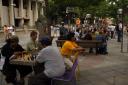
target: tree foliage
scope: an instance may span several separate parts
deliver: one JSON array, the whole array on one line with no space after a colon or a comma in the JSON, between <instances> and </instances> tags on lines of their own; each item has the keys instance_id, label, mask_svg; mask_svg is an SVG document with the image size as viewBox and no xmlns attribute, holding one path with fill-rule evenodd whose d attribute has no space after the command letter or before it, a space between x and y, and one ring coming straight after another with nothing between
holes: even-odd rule
<instances>
[{"instance_id":1,"label":"tree foliage","mask_svg":"<svg viewBox=\"0 0 128 85\"><path fill-rule=\"evenodd\" d=\"M103 1L101 0L91 0L91 3L90 0L78 0L80 1L76 0L50 0L48 1L48 5L49 11L48 9L50 15L52 11L52 13L55 13L64 12L66 9L66 7L79 7L80 9L87 8L90 6L95 6L99 5L100 1ZM53 11L54 11L55 12L53 12ZM53 15L54 15L55 14L53 14Z\"/></svg>"},{"instance_id":2,"label":"tree foliage","mask_svg":"<svg viewBox=\"0 0 128 85\"><path fill-rule=\"evenodd\" d=\"M76 7L80 9L78 10L77 8L77 11L74 11L79 15L85 17L85 15L89 13L93 15L93 16L106 17L106 16L116 18L117 16L117 11L119 8L123 8L125 12L126 10L127 12L128 6L128 0L49 0L48 3L48 5L47 16L51 18L56 18L58 16L63 16L65 13L66 7Z\"/></svg>"}]
</instances>

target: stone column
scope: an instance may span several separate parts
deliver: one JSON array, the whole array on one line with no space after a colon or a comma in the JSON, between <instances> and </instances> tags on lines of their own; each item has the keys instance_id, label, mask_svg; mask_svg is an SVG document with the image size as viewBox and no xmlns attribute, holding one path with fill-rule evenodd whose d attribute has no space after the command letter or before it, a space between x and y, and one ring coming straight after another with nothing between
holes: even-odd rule
<instances>
[{"instance_id":1,"label":"stone column","mask_svg":"<svg viewBox=\"0 0 128 85\"><path fill-rule=\"evenodd\" d=\"M40 15L44 15L44 12L43 3L40 11Z\"/></svg>"},{"instance_id":2,"label":"stone column","mask_svg":"<svg viewBox=\"0 0 128 85\"><path fill-rule=\"evenodd\" d=\"M20 25L22 28L24 24L23 13L23 0L19 0L19 14L21 19L20 24Z\"/></svg>"},{"instance_id":3,"label":"stone column","mask_svg":"<svg viewBox=\"0 0 128 85\"><path fill-rule=\"evenodd\" d=\"M0 26L3 26L2 19L3 19L2 16L2 0L0 0Z\"/></svg>"},{"instance_id":4,"label":"stone column","mask_svg":"<svg viewBox=\"0 0 128 85\"><path fill-rule=\"evenodd\" d=\"M9 19L10 25L15 25L14 16L14 5L13 0L9 0Z\"/></svg>"},{"instance_id":5,"label":"stone column","mask_svg":"<svg viewBox=\"0 0 128 85\"><path fill-rule=\"evenodd\" d=\"M31 10L31 0L28 0L27 11L27 16L30 20Z\"/></svg>"},{"instance_id":6,"label":"stone column","mask_svg":"<svg viewBox=\"0 0 128 85\"><path fill-rule=\"evenodd\" d=\"M42 15L44 15L44 10L45 4L45 0L42 0L41 4L41 8L40 13Z\"/></svg>"},{"instance_id":7,"label":"stone column","mask_svg":"<svg viewBox=\"0 0 128 85\"><path fill-rule=\"evenodd\" d=\"M28 1L27 5L28 3L27 8L27 18L29 18L29 25L28 23L29 27L31 25L30 21L31 15L31 0L28 0Z\"/></svg>"},{"instance_id":8,"label":"stone column","mask_svg":"<svg viewBox=\"0 0 128 85\"><path fill-rule=\"evenodd\" d=\"M34 10L34 21L37 21L38 17L38 4L36 0L35 2L35 6L33 12Z\"/></svg>"}]
</instances>

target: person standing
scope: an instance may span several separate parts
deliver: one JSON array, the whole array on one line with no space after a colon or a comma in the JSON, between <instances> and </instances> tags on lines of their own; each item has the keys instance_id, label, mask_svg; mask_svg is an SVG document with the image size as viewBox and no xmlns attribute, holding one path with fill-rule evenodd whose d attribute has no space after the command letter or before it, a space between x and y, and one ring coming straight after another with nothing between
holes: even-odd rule
<instances>
[{"instance_id":1,"label":"person standing","mask_svg":"<svg viewBox=\"0 0 128 85\"><path fill-rule=\"evenodd\" d=\"M122 24L123 23L119 22L116 27L117 37L117 42L121 42L122 36L123 35L122 31L123 27L122 29Z\"/></svg>"},{"instance_id":2,"label":"person standing","mask_svg":"<svg viewBox=\"0 0 128 85\"><path fill-rule=\"evenodd\" d=\"M64 23L62 21L62 26L60 28L60 37L58 38L62 39L66 39L68 34L68 29L64 27Z\"/></svg>"}]
</instances>

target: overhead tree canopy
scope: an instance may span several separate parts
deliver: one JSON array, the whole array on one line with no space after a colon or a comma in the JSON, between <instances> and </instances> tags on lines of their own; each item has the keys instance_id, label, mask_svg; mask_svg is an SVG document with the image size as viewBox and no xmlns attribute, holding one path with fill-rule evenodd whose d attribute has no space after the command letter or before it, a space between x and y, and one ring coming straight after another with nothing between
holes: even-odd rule
<instances>
[{"instance_id":1,"label":"overhead tree canopy","mask_svg":"<svg viewBox=\"0 0 128 85\"><path fill-rule=\"evenodd\" d=\"M88 13L89 13L95 16L103 17L108 16L116 18L117 16L117 11L119 8L123 8L124 10L124 11L128 9L128 0L49 0L48 3L48 5L47 16L51 18L51 17L54 18L58 16L60 16L64 14L66 10L66 7L78 7L79 9L79 11L78 10L78 8L76 12L78 12L80 13L77 13L81 15L79 16L84 16Z\"/></svg>"}]
</instances>

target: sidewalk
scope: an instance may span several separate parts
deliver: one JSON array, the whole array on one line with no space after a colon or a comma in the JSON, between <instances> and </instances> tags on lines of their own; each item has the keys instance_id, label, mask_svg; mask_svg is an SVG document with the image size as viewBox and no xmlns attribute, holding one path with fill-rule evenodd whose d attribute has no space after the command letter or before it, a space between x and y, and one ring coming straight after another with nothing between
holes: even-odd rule
<instances>
[{"instance_id":1,"label":"sidewalk","mask_svg":"<svg viewBox=\"0 0 128 85\"><path fill-rule=\"evenodd\" d=\"M128 85L128 53L120 53L120 43L119 43L114 39L110 40L109 39L108 46L108 53L110 54L106 55L95 55L91 54L83 56L80 56L79 62L80 64L81 75L79 81L78 80L78 85Z\"/></svg>"}]
</instances>

